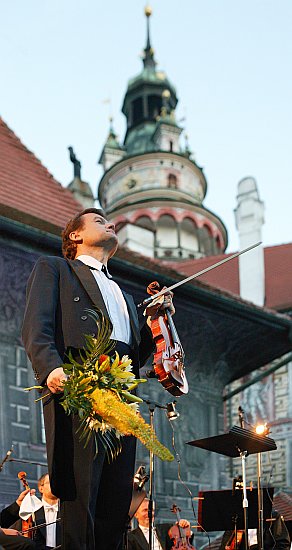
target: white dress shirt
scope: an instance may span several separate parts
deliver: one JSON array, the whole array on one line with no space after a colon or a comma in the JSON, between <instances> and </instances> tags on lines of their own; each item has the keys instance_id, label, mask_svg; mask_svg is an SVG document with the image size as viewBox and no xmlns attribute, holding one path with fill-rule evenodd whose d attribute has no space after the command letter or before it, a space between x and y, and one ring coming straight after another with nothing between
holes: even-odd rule
<instances>
[{"instance_id":1,"label":"white dress shirt","mask_svg":"<svg viewBox=\"0 0 292 550\"><path fill-rule=\"evenodd\" d=\"M54 548L56 545L56 523L53 523L52 522L56 522L58 511L58 507L59 507L58 503L52 505L48 503L43 499L42 500L43 506L44 508L45 520L47 524L51 522L52 524L46 526L46 546Z\"/></svg>"},{"instance_id":2,"label":"white dress shirt","mask_svg":"<svg viewBox=\"0 0 292 550\"><path fill-rule=\"evenodd\" d=\"M153 534L153 550L163 550L161 545L159 541L157 535L156 530L154 527ZM149 544L149 529L148 527L144 527L140 525L139 526L143 534L146 539L148 544Z\"/></svg>"},{"instance_id":3,"label":"white dress shirt","mask_svg":"<svg viewBox=\"0 0 292 550\"><path fill-rule=\"evenodd\" d=\"M113 329L111 336L112 339L115 340L130 344L131 338L130 320L127 305L120 287L111 279L111 275L107 271L109 278L106 275L102 270L103 264L94 258L88 255L79 255L76 259L80 260L83 263L93 268L92 273L100 289L110 319L112 323Z\"/></svg>"}]
</instances>

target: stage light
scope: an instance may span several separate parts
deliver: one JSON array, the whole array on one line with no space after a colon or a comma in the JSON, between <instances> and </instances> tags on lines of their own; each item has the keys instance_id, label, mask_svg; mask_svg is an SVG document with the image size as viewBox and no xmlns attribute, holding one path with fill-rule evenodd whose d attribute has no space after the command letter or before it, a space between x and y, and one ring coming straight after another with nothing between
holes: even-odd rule
<instances>
[{"instance_id":1,"label":"stage light","mask_svg":"<svg viewBox=\"0 0 292 550\"><path fill-rule=\"evenodd\" d=\"M263 424L258 424L255 428L256 433L259 435L268 435L269 431L269 429L267 425L267 423Z\"/></svg>"}]
</instances>

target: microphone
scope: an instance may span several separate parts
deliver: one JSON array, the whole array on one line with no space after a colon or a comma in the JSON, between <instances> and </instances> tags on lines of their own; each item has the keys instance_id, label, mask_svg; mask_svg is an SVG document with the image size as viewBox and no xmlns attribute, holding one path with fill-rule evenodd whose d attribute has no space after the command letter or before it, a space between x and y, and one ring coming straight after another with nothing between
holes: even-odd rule
<instances>
[{"instance_id":1,"label":"microphone","mask_svg":"<svg viewBox=\"0 0 292 550\"><path fill-rule=\"evenodd\" d=\"M1 472L6 461L8 461L11 454L12 454L13 450L13 444L11 448L11 449L7 451L5 458L4 458L0 464L0 472Z\"/></svg>"}]
</instances>

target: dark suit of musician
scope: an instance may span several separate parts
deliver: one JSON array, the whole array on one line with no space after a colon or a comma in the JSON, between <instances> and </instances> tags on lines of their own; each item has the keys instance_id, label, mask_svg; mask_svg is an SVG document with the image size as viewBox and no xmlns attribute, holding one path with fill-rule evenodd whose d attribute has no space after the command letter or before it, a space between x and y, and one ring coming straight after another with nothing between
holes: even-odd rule
<instances>
[{"instance_id":1,"label":"dark suit of musician","mask_svg":"<svg viewBox=\"0 0 292 550\"><path fill-rule=\"evenodd\" d=\"M139 527L129 532L128 537L128 550L149 550L149 545L140 527ZM164 524L158 524L155 528L157 538L163 550L170 550L173 546L173 540L169 537L168 532L173 525L172 523L166 523Z\"/></svg>"},{"instance_id":2,"label":"dark suit of musician","mask_svg":"<svg viewBox=\"0 0 292 550\"><path fill-rule=\"evenodd\" d=\"M39 527L36 531L34 536L34 540L36 545L36 550L45 550L49 547L46 546L47 534L47 530L46 526L42 526L44 527ZM35 519L36 525L42 525L46 523L46 519L45 514L43 506L42 508L35 512ZM61 545L61 526L60 522L56 522L56 546ZM58 511L57 518L58 519L60 518L60 514Z\"/></svg>"},{"instance_id":3,"label":"dark suit of musician","mask_svg":"<svg viewBox=\"0 0 292 550\"><path fill-rule=\"evenodd\" d=\"M26 538L22 536L6 534L2 529L9 529L14 522L19 518L19 505L15 502L10 505L1 511L0 516L0 550L20 550L35 550L36 548L35 543L30 539ZM20 530L21 528L21 524L14 529Z\"/></svg>"},{"instance_id":4,"label":"dark suit of musician","mask_svg":"<svg viewBox=\"0 0 292 550\"><path fill-rule=\"evenodd\" d=\"M94 438L85 449L76 432L79 426L79 418L66 415L60 401L62 394L55 393L43 400L49 475L53 493L60 498L63 533L63 545L65 550L114 550L118 548L127 518L131 498L135 455L135 439L131 437L123 437L123 450L114 462L108 463L102 446L94 460ZM90 268L79 260L69 260L56 257L41 257L36 264L28 282L27 303L23 327L23 340L39 385L45 384L47 377L64 362L66 351L82 348L85 344L84 334L96 334L96 325L85 309L97 307L108 317L107 309L99 287ZM139 359L142 364L153 349L153 342L147 326L143 327L140 334L137 312L131 295L123 293L128 309L131 331L131 340L130 345L118 342L116 349L121 354L128 353L133 360L134 372L138 375ZM83 215L87 222L91 222L92 214ZM82 242L87 238L83 233ZM49 393L46 387L43 393ZM102 223L110 224L103 219Z\"/></svg>"},{"instance_id":5,"label":"dark suit of musician","mask_svg":"<svg viewBox=\"0 0 292 550\"><path fill-rule=\"evenodd\" d=\"M46 519L45 515L44 508L42 507L34 513L35 519L35 526L40 525L43 527L40 527L34 531L33 539L35 544L35 550L47 550L48 547L46 546L47 534L45 523L46 523ZM22 528L22 522L19 516L19 506L18 511L16 517L14 514L14 523L10 522L9 525L20 532ZM61 545L61 526L60 522L56 522L56 546ZM58 511L57 519L60 519L60 514Z\"/></svg>"}]
</instances>

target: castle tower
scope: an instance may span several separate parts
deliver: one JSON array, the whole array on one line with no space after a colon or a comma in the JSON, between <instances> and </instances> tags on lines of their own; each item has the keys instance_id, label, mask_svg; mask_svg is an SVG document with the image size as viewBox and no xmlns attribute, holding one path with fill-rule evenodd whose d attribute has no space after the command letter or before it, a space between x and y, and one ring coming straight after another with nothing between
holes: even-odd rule
<instances>
[{"instance_id":1,"label":"castle tower","mask_svg":"<svg viewBox=\"0 0 292 550\"><path fill-rule=\"evenodd\" d=\"M178 101L175 89L163 71L158 71L150 38L150 22L151 10L148 6L145 10L147 25L147 34L143 60L143 69L138 75L129 81L122 108L127 120L127 128L123 146L118 143L112 127L100 159L105 172L99 184L98 198L109 218L116 223L120 243L151 257L181 261L185 259L196 258L222 253L227 245L227 231L219 217L204 207L203 202L207 189L207 182L202 170L191 156L188 146L182 147L180 141L182 130L176 120L175 111Z\"/></svg>"}]
</instances>

